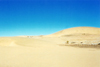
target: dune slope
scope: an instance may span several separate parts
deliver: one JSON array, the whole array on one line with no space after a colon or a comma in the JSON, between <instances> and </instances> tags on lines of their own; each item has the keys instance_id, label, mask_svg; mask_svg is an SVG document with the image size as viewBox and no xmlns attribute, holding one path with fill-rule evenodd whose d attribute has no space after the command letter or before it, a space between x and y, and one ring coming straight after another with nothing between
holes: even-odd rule
<instances>
[{"instance_id":1,"label":"dune slope","mask_svg":"<svg viewBox=\"0 0 100 67\"><path fill-rule=\"evenodd\" d=\"M45 46L50 46L56 43L49 42L51 43L48 43L48 42L41 39L28 38L18 37L1 37L0 40L0 46L20 46L33 47L38 47L42 46L40 47Z\"/></svg>"},{"instance_id":2,"label":"dune slope","mask_svg":"<svg viewBox=\"0 0 100 67\"><path fill-rule=\"evenodd\" d=\"M50 35L46 35L45 37L59 37L64 35L75 34L100 34L100 28L90 27L73 27L75 28L71 28L60 31Z\"/></svg>"}]
</instances>

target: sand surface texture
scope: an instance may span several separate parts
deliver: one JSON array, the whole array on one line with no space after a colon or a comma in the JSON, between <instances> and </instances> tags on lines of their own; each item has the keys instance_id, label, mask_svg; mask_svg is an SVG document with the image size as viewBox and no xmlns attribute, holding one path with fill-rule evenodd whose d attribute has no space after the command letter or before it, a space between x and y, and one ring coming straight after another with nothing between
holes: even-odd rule
<instances>
[{"instance_id":1,"label":"sand surface texture","mask_svg":"<svg viewBox=\"0 0 100 67\"><path fill-rule=\"evenodd\" d=\"M81 41L88 40L90 41L97 40L99 41L100 34L100 30L99 28L85 27L76 27L78 28L73 28L64 30L50 35L42 36L34 36L30 37L26 36L8 37L0 37L0 67L100 67L100 49L98 48L92 48L88 46L88 48L84 47L84 48L79 47L65 46L65 44L67 40L74 41ZM85 32L85 36L84 34Z\"/></svg>"}]
</instances>

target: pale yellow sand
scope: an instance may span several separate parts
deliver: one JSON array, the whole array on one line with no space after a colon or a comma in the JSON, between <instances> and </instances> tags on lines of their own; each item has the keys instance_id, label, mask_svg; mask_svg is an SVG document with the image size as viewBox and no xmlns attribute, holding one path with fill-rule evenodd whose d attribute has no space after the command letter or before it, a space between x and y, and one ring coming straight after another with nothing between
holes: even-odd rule
<instances>
[{"instance_id":1,"label":"pale yellow sand","mask_svg":"<svg viewBox=\"0 0 100 67\"><path fill-rule=\"evenodd\" d=\"M60 31L53 34L47 35L44 37L59 37L64 35L75 34L85 33L88 34L100 34L100 28L90 27L73 27L75 28L71 28Z\"/></svg>"},{"instance_id":2,"label":"pale yellow sand","mask_svg":"<svg viewBox=\"0 0 100 67\"><path fill-rule=\"evenodd\" d=\"M32 47L0 47L0 67L100 67L100 50L87 48L89 49L85 48L84 49L82 48L67 47L63 46L53 46L51 47L36 47L38 48Z\"/></svg>"},{"instance_id":3,"label":"pale yellow sand","mask_svg":"<svg viewBox=\"0 0 100 67\"><path fill-rule=\"evenodd\" d=\"M75 41L76 37L77 39L77 41L83 40L86 39L84 40L89 40L91 41L95 39L99 39L100 34L96 32L96 34L92 33L92 34L81 35L81 33L77 33L73 35L74 34L70 34L70 37L69 35L60 37L49 37L45 36L43 37L35 36L32 38L28 38L27 36L21 37L22 36L16 37L0 37L0 67L100 67L100 49L94 48L83 48L67 46L61 46L64 45L67 40L70 40Z\"/></svg>"}]
</instances>

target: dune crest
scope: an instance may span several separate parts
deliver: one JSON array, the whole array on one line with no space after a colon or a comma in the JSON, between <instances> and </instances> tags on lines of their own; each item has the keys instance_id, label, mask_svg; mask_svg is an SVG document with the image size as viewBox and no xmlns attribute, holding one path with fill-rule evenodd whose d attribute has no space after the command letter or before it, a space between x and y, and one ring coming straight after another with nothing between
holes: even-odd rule
<instances>
[{"instance_id":1,"label":"dune crest","mask_svg":"<svg viewBox=\"0 0 100 67\"><path fill-rule=\"evenodd\" d=\"M75 28L70 28L57 32L56 33L44 36L45 37L60 37L65 35L74 34L100 34L100 28L92 27L73 27Z\"/></svg>"}]
</instances>

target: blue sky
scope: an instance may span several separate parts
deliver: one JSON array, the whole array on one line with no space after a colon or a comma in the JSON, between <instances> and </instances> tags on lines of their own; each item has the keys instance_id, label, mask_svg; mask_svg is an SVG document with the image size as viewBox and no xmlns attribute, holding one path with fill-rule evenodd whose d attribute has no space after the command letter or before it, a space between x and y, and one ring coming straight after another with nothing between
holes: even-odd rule
<instances>
[{"instance_id":1,"label":"blue sky","mask_svg":"<svg viewBox=\"0 0 100 67\"><path fill-rule=\"evenodd\" d=\"M68 1L46 1L48 0L42 1L44 0L40 1L41 0L36 1L30 0L32 1L3 1L1 0L0 3L0 36L11 36L28 35L45 35L54 33L61 30L73 27L86 26L96 27L100 27L100 1Z\"/></svg>"}]
</instances>

